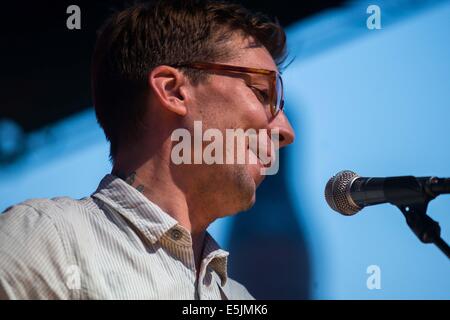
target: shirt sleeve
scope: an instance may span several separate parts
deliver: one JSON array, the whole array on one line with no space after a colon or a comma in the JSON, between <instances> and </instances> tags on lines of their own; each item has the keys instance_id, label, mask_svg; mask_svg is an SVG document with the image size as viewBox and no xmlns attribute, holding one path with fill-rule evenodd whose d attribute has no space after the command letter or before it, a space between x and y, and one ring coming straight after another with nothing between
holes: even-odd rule
<instances>
[{"instance_id":1,"label":"shirt sleeve","mask_svg":"<svg viewBox=\"0 0 450 320\"><path fill-rule=\"evenodd\" d=\"M50 216L27 204L20 204L10 208L0 216L0 299L72 299L72 293L67 284L67 275L73 275L72 270L67 258L67 254L59 233Z\"/></svg>"}]
</instances>

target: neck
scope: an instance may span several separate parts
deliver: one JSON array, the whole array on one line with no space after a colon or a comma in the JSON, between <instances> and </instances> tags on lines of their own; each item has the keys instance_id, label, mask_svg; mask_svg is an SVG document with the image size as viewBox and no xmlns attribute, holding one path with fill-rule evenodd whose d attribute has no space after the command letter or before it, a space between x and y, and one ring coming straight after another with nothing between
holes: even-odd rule
<instances>
[{"instance_id":1,"label":"neck","mask_svg":"<svg viewBox=\"0 0 450 320\"><path fill-rule=\"evenodd\" d=\"M192 239L194 256L198 271L200 265L205 234L207 228L212 221L207 220L208 212L203 212L204 207L201 204L201 199L196 199L188 194L189 188L179 181L175 180L178 174L173 172L173 167L171 169L170 152L168 157L164 157L161 152L153 152L151 157L147 157L144 161L137 159L124 159L119 156L116 160L112 173L121 178L138 190L151 201L156 204L169 215L179 222L178 223L190 232Z\"/></svg>"}]
</instances>

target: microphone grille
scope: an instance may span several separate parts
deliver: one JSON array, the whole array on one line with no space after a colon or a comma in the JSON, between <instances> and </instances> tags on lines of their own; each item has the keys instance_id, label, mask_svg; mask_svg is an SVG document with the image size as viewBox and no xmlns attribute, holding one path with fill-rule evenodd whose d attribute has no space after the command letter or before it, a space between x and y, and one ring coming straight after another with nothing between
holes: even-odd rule
<instances>
[{"instance_id":1,"label":"microphone grille","mask_svg":"<svg viewBox=\"0 0 450 320\"><path fill-rule=\"evenodd\" d=\"M362 209L354 203L350 196L350 189L351 185L355 179L360 178L357 174L349 170L345 170L338 173L334 176L330 178L326 185L325 190L325 198L329 206L334 210L344 215L352 215L356 213Z\"/></svg>"}]
</instances>

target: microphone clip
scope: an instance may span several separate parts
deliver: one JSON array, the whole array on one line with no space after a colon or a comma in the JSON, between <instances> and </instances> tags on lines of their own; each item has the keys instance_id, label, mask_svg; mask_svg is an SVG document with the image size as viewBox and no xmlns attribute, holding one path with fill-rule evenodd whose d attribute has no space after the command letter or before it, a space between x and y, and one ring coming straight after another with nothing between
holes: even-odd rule
<instances>
[{"instance_id":1,"label":"microphone clip","mask_svg":"<svg viewBox=\"0 0 450 320\"><path fill-rule=\"evenodd\" d=\"M422 201L413 203L414 204L408 205L402 204L396 205L403 214L409 227L419 239L422 243L434 243L450 260L450 247L441 237L441 229L438 222L434 221L431 217L427 215L427 210L430 199L423 199Z\"/></svg>"}]
</instances>

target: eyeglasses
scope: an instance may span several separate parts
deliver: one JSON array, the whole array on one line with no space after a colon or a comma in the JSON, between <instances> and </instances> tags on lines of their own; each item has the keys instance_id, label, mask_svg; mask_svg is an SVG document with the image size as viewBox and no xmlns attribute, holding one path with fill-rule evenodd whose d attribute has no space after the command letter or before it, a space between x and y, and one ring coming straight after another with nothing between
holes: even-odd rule
<instances>
[{"instance_id":1,"label":"eyeglasses","mask_svg":"<svg viewBox=\"0 0 450 320\"><path fill-rule=\"evenodd\" d=\"M281 76L277 71L262 69L228 65L204 62L194 62L190 63L184 63L172 65L172 67L183 67L201 70L218 71L225 71L233 73L246 73L263 75L269 77L269 84L270 86L268 94L263 90L256 87L251 83L247 84L253 91L261 103L270 105L270 110L273 117L276 117L280 111L284 110L284 99L283 84Z\"/></svg>"}]
</instances>

